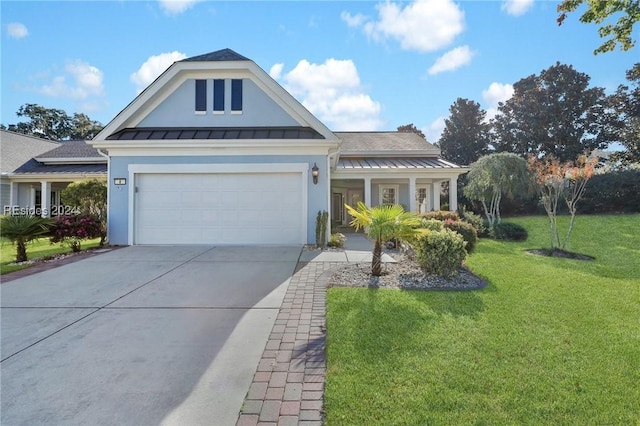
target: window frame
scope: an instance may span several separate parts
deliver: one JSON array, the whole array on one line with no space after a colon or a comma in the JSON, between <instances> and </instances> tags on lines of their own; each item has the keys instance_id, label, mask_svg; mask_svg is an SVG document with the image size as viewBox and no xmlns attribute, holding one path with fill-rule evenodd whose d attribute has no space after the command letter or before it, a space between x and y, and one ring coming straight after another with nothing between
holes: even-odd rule
<instances>
[{"instance_id":1,"label":"window frame","mask_svg":"<svg viewBox=\"0 0 640 426\"><path fill-rule=\"evenodd\" d=\"M231 79L231 114L243 114L243 79Z\"/></svg>"},{"instance_id":2,"label":"window frame","mask_svg":"<svg viewBox=\"0 0 640 426\"><path fill-rule=\"evenodd\" d=\"M207 110L207 79L195 79L194 92L194 108L195 114L200 115L206 114ZM205 107L202 109L198 109L203 106Z\"/></svg>"},{"instance_id":3,"label":"window frame","mask_svg":"<svg viewBox=\"0 0 640 426\"><path fill-rule=\"evenodd\" d=\"M379 205L383 206L388 205L392 205L399 204L399 185L397 184L379 184ZM384 192L388 189L392 189L394 192L394 202L390 204L385 204L384 201Z\"/></svg>"},{"instance_id":4,"label":"window frame","mask_svg":"<svg viewBox=\"0 0 640 426\"><path fill-rule=\"evenodd\" d=\"M214 79L212 88L213 92L213 114L220 115L225 113L225 79Z\"/></svg>"}]
</instances>

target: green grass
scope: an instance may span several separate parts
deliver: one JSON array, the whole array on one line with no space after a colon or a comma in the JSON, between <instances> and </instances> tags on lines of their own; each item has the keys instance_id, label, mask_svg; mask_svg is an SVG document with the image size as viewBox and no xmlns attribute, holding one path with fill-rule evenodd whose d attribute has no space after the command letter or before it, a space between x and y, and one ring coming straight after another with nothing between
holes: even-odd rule
<instances>
[{"instance_id":1,"label":"green grass","mask_svg":"<svg viewBox=\"0 0 640 426\"><path fill-rule=\"evenodd\" d=\"M51 256L56 254L67 253L71 251L68 245L51 244L48 238L40 238L27 244L27 255L29 260ZM0 275L30 267L34 264L12 265L8 264L15 262L16 248L10 241L4 239L0 239ZM81 246L83 250L98 247L100 238L97 239L83 240Z\"/></svg>"},{"instance_id":2,"label":"green grass","mask_svg":"<svg viewBox=\"0 0 640 426\"><path fill-rule=\"evenodd\" d=\"M620 425L640 424L640 215L618 216L579 216L567 250L595 256L593 262L528 255L525 249L550 247L546 217L528 217L509 220L523 225L529 231L529 240L520 243L500 242L483 239L466 263L474 272L488 280L489 284L485 290L468 292L431 292L333 288L328 291L327 334L327 379L325 397L326 425L490 425L502 424L535 425Z\"/></svg>"}]
</instances>

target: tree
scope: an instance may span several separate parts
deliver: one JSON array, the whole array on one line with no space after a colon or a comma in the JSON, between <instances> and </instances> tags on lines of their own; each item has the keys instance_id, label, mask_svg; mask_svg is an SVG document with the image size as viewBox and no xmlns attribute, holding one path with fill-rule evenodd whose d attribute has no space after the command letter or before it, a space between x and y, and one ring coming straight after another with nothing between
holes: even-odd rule
<instances>
[{"instance_id":1,"label":"tree","mask_svg":"<svg viewBox=\"0 0 640 426\"><path fill-rule=\"evenodd\" d=\"M404 125L402 125L397 127L397 131L400 132L411 133L415 133L422 137L422 138L426 140L426 137L423 132L419 129L412 123Z\"/></svg>"},{"instance_id":2,"label":"tree","mask_svg":"<svg viewBox=\"0 0 640 426\"><path fill-rule=\"evenodd\" d=\"M573 228L578 202L582 197L586 189L586 184L595 172L595 167L598 162L598 157L589 158L585 155L580 155L576 162L567 162L563 163L551 156L543 160L533 156L529 157L528 166L535 176L536 188L549 219L552 250L564 250L568 241ZM560 199L564 200L570 214L569 226L564 238L560 238L557 221L557 210Z\"/></svg>"},{"instance_id":3,"label":"tree","mask_svg":"<svg viewBox=\"0 0 640 426\"><path fill-rule=\"evenodd\" d=\"M107 198L107 185L105 180L92 179L92 180L70 183L61 193L61 200L64 205L69 206L76 207L81 215L86 215L94 218L99 221L102 227L100 245L104 244L106 237Z\"/></svg>"},{"instance_id":4,"label":"tree","mask_svg":"<svg viewBox=\"0 0 640 426\"><path fill-rule=\"evenodd\" d=\"M403 207L399 205L368 207L363 203L359 202L356 209L348 205L344 205L353 219L350 223L356 230L365 229L369 237L375 240L372 259L372 265L371 274L379 277L382 273L382 244L394 238L404 239L417 233L415 228L420 225L420 220L414 213L405 211Z\"/></svg>"},{"instance_id":5,"label":"tree","mask_svg":"<svg viewBox=\"0 0 640 426\"><path fill-rule=\"evenodd\" d=\"M559 14L557 19L558 25L563 25L568 13L575 12L581 5L586 3L586 10L579 19L581 23L594 23L600 25L598 32L601 38L611 37L595 50L593 54L597 54L612 51L619 45L622 51L627 51L633 48L635 44L635 40L631 37L634 24L640 20L640 1L636 0L618 0L614 1L600 0L564 0L556 7ZM615 15L619 16L618 20L614 23L608 23L604 24L605 20L613 17Z\"/></svg>"},{"instance_id":6,"label":"tree","mask_svg":"<svg viewBox=\"0 0 640 426\"><path fill-rule=\"evenodd\" d=\"M481 202L488 223L491 227L501 222L500 209L500 202L503 195L511 198L530 194L530 178L526 160L512 153L494 153L482 157L477 161L470 165L470 170L467 175L468 183L464 190L465 195L469 198Z\"/></svg>"},{"instance_id":7,"label":"tree","mask_svg":"<svg viewBox=\"0 0 640 426\"><path fill-rule=\"evenodd\" d=\"M571 66L557 63L537 75L532 75L522 79L514 84L514 95L506 102L499 105L499 113L492 122L494 130L494 139L492 143L498 152L511 152L525 157L529 155L544 156L552 154L561 161L571 161L583 152L606 148L612 136L611 132L612 116L607 108L607 98L602 87L589 87L590 76L577 71Z\"/></svg>"},{"instance_id":8,"label":"tree","mask_svg":"<svg viewBox=\"0 0 640 426\"><path fill-rule=\"evenodd\" d=\"M75 113L71 118L64 110L46 108L36 104L23 104L15 114L20 117L27 117L28 121L1 127L10 131L52 140L81 139L91 139L103 128L99 122L92 120L84 114Z\"/></svg>"},{"instance_id":9,"label":"tree","mask_svg":"<svg viewBox=\"0 0 640 426\"><path fill-rule=\"evenodd\" d=\"M438 144L440 148L443 158L458 164L467 165L476 161L482 156L487 154L489 150L489 124L485 122L486 118L486 111L483 110L478 103L467 99L459 98L449 108L450 114L449 118L445 120L445 127Z\"/></svg>"},{"instance_id":10,"label":"tree","mask_svg":"<svg viewBox=\"0 0 640 426\"><path fill-rule=\"evenodd\" d=\"M0 218L0 236L9 240L16 245L16 262L23 262L28 260L26 248L26 244L31 241L48 233L51 220L37 216L17 215L7 215Z\"/></svg>"},{"instance_id":11,"label":"tree","mask_svg":"<svg viewBox=\"0 0 640 426\"><path fill-rule=\"evenodd\" d=\"M625 151L614 153L610 159L621 161L623 164L640 163L640 63L636 63L631 69L626 72L627 80L631 83L631 87L624 85L620 85L617 90L610 98L613 108L617 115L616 140L625 147Z\"/></svg>"}]
</instances>

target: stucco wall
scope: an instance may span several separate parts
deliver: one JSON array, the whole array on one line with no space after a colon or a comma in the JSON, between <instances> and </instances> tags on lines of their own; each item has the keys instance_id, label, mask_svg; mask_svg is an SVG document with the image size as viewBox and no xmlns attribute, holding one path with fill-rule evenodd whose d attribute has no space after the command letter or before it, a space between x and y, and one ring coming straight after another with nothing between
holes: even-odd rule
<instances>
[{"instance_id":1,"label":"stucco wall","mask_svg":"<svg viewBox=\"0 0 640 426\"><path fill-rule=\"evenodd\" d=\"M128 245L128 213L130 208L129 203L129 186L134 183L129 181L129 164L239 164L308 163L310 169L314 163L321 165L326 163L326 158L322 156L211 156L191 157L186 156L182 157L112 157L110 164L110 177L109 224L109 243L117 245ZM326 179L326 171L322 170L318 184L313 184L310 171L308 181L308 198L307 243L315 243L315 220L318 210L328 210L328 179ZM113 178L127 178L127 185L117 186L113 184Z\"/></svg>"},{"instance_id":2,"label":"stucco wall","mask_svg":"<svg viewBox=\"0 0 640 426\"><path fill-rule=\"evenodd\" d=\"M213 114L213 80L209 78L207 86L207 109L206 114L195 114L195 79L187 80L145 118L140 122L139 127L210 127L245 127L268 126L298 126L299 124L294 120L250 79L243 79L243 109L242 114L231 114L231 79L225 79L225 114Z\"/></svg>"}]
</instances>

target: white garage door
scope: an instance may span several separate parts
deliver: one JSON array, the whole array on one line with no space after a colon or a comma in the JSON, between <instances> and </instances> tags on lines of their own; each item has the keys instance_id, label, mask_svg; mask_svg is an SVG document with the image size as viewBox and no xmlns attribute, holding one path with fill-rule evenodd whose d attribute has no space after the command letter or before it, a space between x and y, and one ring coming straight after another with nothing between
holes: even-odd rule
<instances>
[{"instance_id":1,"label":"white garage door","mask_svg":"<svg viewBox=\"0 0 640 426\"><path fill-rule=\"evenodd\" d=\"M134 244L300 244L306 241L302 220L306 212L303 203L302 173L270 173L248 174L229 173L177 174L161 174L145 173L136 175L137 191L134 196Z\"/></svg>"}]
</instances>

